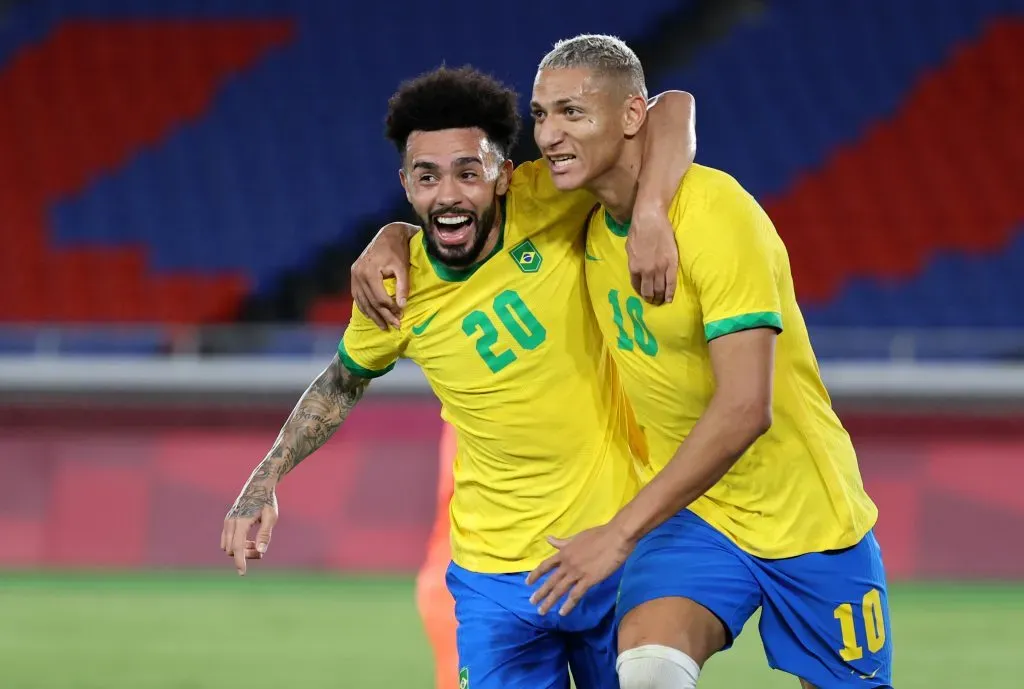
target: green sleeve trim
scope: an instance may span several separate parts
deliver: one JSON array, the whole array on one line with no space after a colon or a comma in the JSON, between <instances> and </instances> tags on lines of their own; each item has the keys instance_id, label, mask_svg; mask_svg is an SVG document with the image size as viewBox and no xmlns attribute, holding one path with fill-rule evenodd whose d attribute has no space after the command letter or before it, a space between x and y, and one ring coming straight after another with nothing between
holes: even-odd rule
<instances>
[{"instance_id":1,"label":"green sleeve trim","mask_svg":"<svg viewBox=\"0 0 1024 689\"><path fill-rule=\"evenodd\" d=\"M377 371L365 368L356 363L351 357L347 351L344 344L344 340L339 340L338 353L340 358L344 366L353 374L363 378L370 379L380 377L391 371L397 362L393 362L385 368Z\"/></svg>"},{"instance_id":2,"label":"green sleeve trim","mask_svg":"<svg viewBox=\"0 0 1024 689\"><path fill-rule=\"evenodd\" d=\"M782 322L781 315L776 312L755 312L710 322L705 325L705 335L707 341L729 334L745 330L766 327L782 332Z\"/></svg>"}]
</instances>

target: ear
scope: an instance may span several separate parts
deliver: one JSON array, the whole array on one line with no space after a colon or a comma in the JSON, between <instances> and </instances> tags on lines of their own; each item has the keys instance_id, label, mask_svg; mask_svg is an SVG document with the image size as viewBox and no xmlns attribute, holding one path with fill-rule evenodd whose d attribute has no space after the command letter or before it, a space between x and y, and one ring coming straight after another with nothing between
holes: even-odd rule
<instances>
[{"instance_id":1,"label":"ear","mask_svg":"<svg viewBox=\"0 0 1024 689\"><path fill-rule=\"evenodd\" d=\"M648 106L646 99L640 96L632 95L627 99L625 109L623 115L623 122L624 134L628 137L633 137L640 131L646 119Z\"/></svg>"},{"instance_id":2,"label":"ear","mask_svg":"<svg viewBox=\"0 0 1024 689\"><path fill-rule=\"evenodd\" d=\"M506 194L509 188L511 179L514 169L514 163L510 160L505 160L503 161L499 170L499 175L496 184L496 195L502 195Z\"/></svg>"},{"instance_id":3,"label":"ear","mask_svg":"<svg viewBox=\"0 0 1024 689\"><path fill-rule=\"evenodd\" d=\"M411 195L408 184L408 180L404 168L401 168L399 171L400 181L405 193L407 199L410 203L412 202Z\"/></svg>"}]
</instances>

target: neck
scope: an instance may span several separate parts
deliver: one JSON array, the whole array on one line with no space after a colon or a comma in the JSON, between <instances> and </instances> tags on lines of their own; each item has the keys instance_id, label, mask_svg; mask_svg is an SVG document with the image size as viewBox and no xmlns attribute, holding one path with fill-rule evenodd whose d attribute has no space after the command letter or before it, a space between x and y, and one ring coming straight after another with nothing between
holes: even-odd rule
<instances>
[{"instance_id":1,"label":"neck","mask_svg":"<svg viewBox=\"0 0 1024 689\"><path fill-rule=\"evenodd\" d=\"M624 224L630 221L635 203L642 160L643 138L637 135L626 142L619 158L614 166L587 186L588 190L593 193L616 221Z\"/></svg>"}]
</instances>

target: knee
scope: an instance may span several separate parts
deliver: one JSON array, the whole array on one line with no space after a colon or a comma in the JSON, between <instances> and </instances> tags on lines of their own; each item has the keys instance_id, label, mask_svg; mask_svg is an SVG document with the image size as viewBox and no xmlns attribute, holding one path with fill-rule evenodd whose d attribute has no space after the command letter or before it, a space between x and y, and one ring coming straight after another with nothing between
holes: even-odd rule
<instances>
[{"instance_id":1,"label":"knee","mask_svg":"<svg viewBox=\"0 0 1024 689\"><path fill-rule=\"evenodd\" d=\"M698 665L691 657L679 650L670 647L658 645L645 645L625 651L619 655L616 665L621 689L695 689L700 669Z\"/></svg>"}]
</instances>

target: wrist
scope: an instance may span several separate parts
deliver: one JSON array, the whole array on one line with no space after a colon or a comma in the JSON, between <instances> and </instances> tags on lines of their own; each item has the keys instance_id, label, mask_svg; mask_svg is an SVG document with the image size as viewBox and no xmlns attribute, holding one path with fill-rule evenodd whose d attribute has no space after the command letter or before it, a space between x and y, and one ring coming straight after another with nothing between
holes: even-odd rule
<instances>
[{"instance_id":1,"label":"wrist","mask_svg":"<svg viewBox=\"0 0 1024 689\"><path fill-rule=\"evenodd\" d=\"M632 216L635 219L639 219L651 217L666 217L668 206L663 199L652 195L646 195L638 193L634 206Z\"/></svg>"},{"instance_id":2,"label":"wrist","mask_svg":"<svg viewBox=\"0 0 1024 689\"><path fill-rule=\"evenodd\" d=\"M268 457L255 469L246 484L245 488L256 487L265 488L272 491L276 486L280 479L282 474L282 468L280 462Z\"/></svg>"},{"instance_id":3,"label":"wrist","mask_svg":"<svg viewBox=\"0 0 1024 689\"><path fill-rule=\"evenodd\" d=\"M263 478L250 480L243 490L243 494L255 492L268 495L273 495L276 491L276 487L279 479L275 478Z\"/></svg>"},{"instance_id":4,"label":"wrist","mask_svg":"<svg viewBox=\"0 0 1024 689\"><path fill-rule=\"evenodd\" d=\"M610 521L608 525L617 536L624 542L633 547L642 536L640 525L632 514L631 505L627 505L627 507L622 510Z\"/></svg>"}]
</instances>

